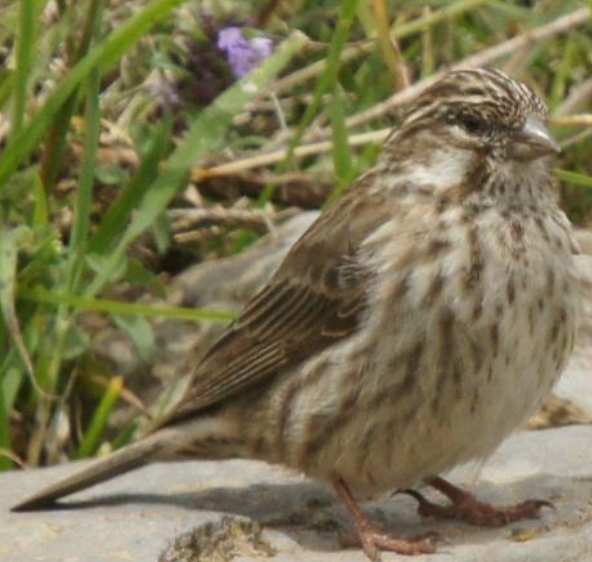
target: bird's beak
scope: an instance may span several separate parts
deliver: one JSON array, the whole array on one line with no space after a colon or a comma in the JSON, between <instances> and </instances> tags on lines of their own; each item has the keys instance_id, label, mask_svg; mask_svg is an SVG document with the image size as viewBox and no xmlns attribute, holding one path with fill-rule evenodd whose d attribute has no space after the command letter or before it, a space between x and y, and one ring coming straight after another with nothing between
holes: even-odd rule
<instances>
[{"instance_id":1,"label":"bird's beak","mask_svg":"<svg viewBox=\"0 0 592 562\"><path fill-rule=\"evenodd\" d=\"M508 148L509 156L514 159L519 160L532 160L544 156L552 154L558 154L562 151L560 147L544 124L538 117L532 116L528 116L522 128L512 134L512 139Z\"/></svg>"}]
</instances>

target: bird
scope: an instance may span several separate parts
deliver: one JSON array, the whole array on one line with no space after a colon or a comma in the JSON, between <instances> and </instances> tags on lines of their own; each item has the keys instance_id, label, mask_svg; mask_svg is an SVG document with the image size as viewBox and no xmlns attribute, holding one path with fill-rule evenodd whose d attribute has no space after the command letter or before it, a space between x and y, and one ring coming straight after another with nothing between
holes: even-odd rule
<instances>
[{"instance_id":1,"label":"bird","mask_svg":"<svg viewBox=\"0 0 592 562\"><path fill-rule=\"evenodd\" d=\"M579 253L569 220L559 206L558 186L551 169L552 159L561 149L545 125L546 105L530 87L493 68L464 68L446 72L410 103L385 141L376 163L315 221L290 250L268 283L257 293L193 369L186 392L170 413L142 438L14 506L14 511L50 509L63 497L151 462L206 459L248 458L286 466L332 487L349 512L354 527L347 537L373 561L385 550L410 555L435 552L439 539L434 535L403 537L384 531L360 505L364 501L400 489L418 499L420 515L451 518L479 525L498 526L525 518L537 518L548 502L536 499L501 508L486 504L442 477L454 466L485 459L536 410L560 376L573 347L579 304L575 257ZM428 501L416 488L427 483L452 500L447 506Z\"/></svg>"}]
</instances>

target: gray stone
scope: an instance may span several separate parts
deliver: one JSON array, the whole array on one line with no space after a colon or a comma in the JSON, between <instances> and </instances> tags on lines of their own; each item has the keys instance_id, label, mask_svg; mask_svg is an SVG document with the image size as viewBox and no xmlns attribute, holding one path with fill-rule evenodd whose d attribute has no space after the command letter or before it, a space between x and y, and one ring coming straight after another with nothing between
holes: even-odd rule
<instances>
[{"instance_id":1,"label":"gray stone","mask_svg":"<svg viewBox=\"0 0 592 562\"><path fill-rule=\"evenodd\" d=\"M72 509L16 514L8 512L8 507L46 484L80 468L76 463L47 469L3 474L0 478L0 561L5 562L139 562L240 561L269 559L276 561L365 561L360 549L340 550L337 530L349 524L345 511L326 487L280 468L250 461L220 462L195 462L153 465L103 484L67 499ZM548 562L592 562L592 426L575 426L520 433L509 439L489 461L476 479L474 467L462 467L450 477L492 503L503 504L534 497L552 501L556 510L547 510L542 519L523 522L501 529L479 529L455 522L421 521L415 511L415 501L404 495L384 498L367 506L371 513L390 530L406 535L438 530L447 540L435 555L416 557L414 561L447 562ZM393 554L383 554L384 561L405 559ZM435 492L424 490L431 499L443 501Z\"/></svg>"}]
</instances>

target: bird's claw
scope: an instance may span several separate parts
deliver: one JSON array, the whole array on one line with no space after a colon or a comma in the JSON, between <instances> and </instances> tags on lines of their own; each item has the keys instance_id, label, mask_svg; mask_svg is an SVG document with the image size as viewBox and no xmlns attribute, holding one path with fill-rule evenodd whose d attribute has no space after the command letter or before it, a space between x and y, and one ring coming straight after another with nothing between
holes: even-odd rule
<instances>
[{"instance_id":1,"label":"bird's claw","mask_svg":"<svg viewBox=\"0 0 592 562\"><path fill-rule=\"evenodd\" d=\"M442 542L441 536L437 533L428 533L417 536L405 538L393 537L376 527L372 526L364 529L354 531L340 535L340 542L342 547L361 547L368 558L373 561L379 561L381 551L389 551L404 555L410 555L431 554L436 552L437 545Z\"/></svg>"},{"instance_id":2,"label":"bird's claw","mask_svg":"<svg viewBox=\"0 0 592 562\"><path fill-rule=\"evenodd\" d=\"M551 502L544 500L528 500L512 506L496 507L477 500L471 495L465 492L450 505L444 506L431 502L420 493L411 489L405 489L399 491L411 496L419 503L417 511L421 517L432 517L459 520L469 524L484 527L500 527L526 519L537 519L541 517L541 509L546 508L556 509Z\"/></svg>"}]
</instances>

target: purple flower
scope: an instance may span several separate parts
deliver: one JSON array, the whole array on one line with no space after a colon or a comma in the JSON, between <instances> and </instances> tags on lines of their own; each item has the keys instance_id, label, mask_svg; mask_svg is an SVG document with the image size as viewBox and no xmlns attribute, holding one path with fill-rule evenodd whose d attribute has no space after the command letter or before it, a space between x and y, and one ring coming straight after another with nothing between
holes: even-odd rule
<instances>
[{"instance_id":1,"label":"purple flower","mask_svg":"<svg viewBox=\"0 0 592 562\"><path fill-rule=\"evenodd\" d=\"M219 31L218 38L218 48L225 53L227 59L237 77L241 78L247 74L264 60L271 55L273 48L273 44L271 39L260 36L246 39L240 27L227 27Z\"/></svg>"}]
</instances>

